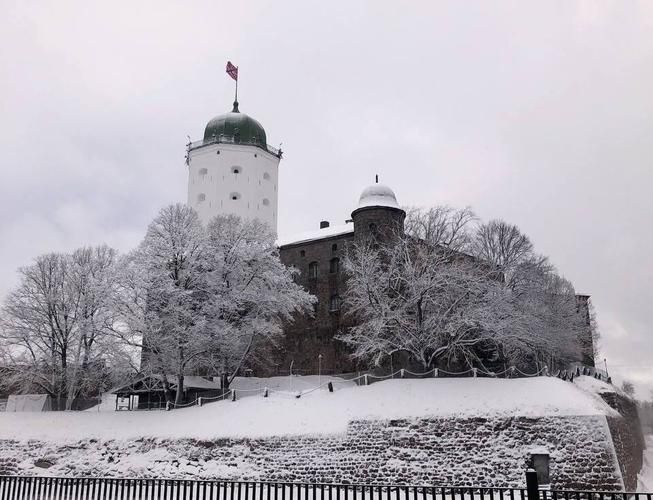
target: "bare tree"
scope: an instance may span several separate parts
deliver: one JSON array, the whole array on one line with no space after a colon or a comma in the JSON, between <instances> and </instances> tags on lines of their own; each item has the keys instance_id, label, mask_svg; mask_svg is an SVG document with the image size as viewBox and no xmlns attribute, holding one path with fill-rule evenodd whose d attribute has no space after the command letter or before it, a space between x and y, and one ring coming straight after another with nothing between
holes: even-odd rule
<instances>
[{"instance_id":1,"label":"bare tree","mask_svg":"<svg viewBox=\"0 0 653 500\"><path fill-rule=\"evenodd\" d=\"M635 389L634 385L631 381L627 380L624 380L621 387L622 391L627 395L632 398L634 398L635 394Z\"/></svg>"},{"instance_id":2,"label":"bare tree","mask_svg":"<svg viewBox=\"0 0 653 500\"><path fill-rule=\"evenodd\" d=\"M4 353L10 375L3 382L24 391L35 390L43 391L59 401L65 401L69 410L75 397L97 392L101 387L108 358L115 353L115 346L106 340L111 328L112 279L115 260L115 251L105 246L93 248L82 248L71 254L52 253L38 257L32 265L19 269L20 284L9 293L4 306L1 336L5 347Z\"/></svg>"}]
</instances>

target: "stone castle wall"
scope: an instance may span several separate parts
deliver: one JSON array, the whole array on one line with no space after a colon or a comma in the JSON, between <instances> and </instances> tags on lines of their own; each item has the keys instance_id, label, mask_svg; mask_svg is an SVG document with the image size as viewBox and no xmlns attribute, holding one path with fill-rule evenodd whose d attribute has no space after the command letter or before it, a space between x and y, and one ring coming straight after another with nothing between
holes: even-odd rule
<instances>
[{"instance_id":1,"label":"stone castle wall","mask_svg":"<svg viewBox=\"0 0 653 500\"><path fill-rule=\"evenodd\" d=\"M0 441L0 474L91 476L163 477L297 481L302 482L335 482L451 485L525 486L524 472L532 450L544 448L551 453L551 480L555 488L619 490L624 487L605 416L573 417L451 418L377 421L353 421L343 435L284 437L261 439L224 439L207 441L143 439L129 442L114 441L100 442L89 440L67 445L38 442ZM36 467L37 462L52 466L48 468Z\"/></svg>"}]
</instances>

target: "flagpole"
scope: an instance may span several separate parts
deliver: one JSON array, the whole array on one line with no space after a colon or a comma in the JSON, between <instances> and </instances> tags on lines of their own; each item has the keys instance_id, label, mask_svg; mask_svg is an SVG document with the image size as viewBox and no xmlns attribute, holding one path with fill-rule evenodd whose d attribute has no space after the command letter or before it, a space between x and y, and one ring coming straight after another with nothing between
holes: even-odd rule
<instances>
[{"instance_id":1,"label":"flagpole","mask_svg":"<svg viewBox=\"0 0 653 500\"><path fill-rule=\"evenodd\" d=\"M235 101L237 104L238 100L237 96L238 86L238 72L237 72L237 76L235 82L236 80L235 91ZM238 71L238 67L236 67L236 70Z\"/></svg>"}]
</instances>

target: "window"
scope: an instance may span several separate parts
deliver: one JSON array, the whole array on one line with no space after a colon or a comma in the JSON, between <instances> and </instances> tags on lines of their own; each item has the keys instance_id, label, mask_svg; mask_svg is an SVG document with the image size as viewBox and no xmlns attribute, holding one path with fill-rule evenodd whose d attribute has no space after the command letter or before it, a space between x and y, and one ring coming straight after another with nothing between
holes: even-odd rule
<instances>
[{"instance_id":1,"label":"window","mask_svg":"<svg viewBox=\"0 0 653 500\"><path fill-rule=\"evenodd\" d=\"M332 312L339 311L340 309L340 298L337 294L330 296L329 310Z\"/></svg>"},{"instance_id":2,"label":"window","mask_svg":"<svg viewBox=\"0 0 653 500\"><path fill-rule=\"evenodd\" d=\"M336 252L338 247L336 243L334 243L331 248L332 252Z\"/></svg>"},{"instance_id":3,"label":"window","mask_svg":"<svg viewBox=\"0 0 653 500\"><path fill-rule=\"evenodd\" d=\"M199 195L198 193L197 200L199 202L204 202L206 198L206 195L204 193L200 193Z\"/></svg>"},{"instance_id":4,"label":"window","mask_svg":"<svg viewBox=\"0 0 653 500\"><path fill-rule=\"evenodd\" d=\"M234 174L238 174L242 173L242 168L239 166L235 166L231 167L231 172Z\"/></svg>"},{"instance_id":5,"label":"window","mask_svg":"<svg viewBox=\"0 0 653 500\"><path fill-rule=\"evenodd\" d=\"M229 196L231 200L239 200L241 197L240 193L235 192L231 192Z\"/></svg>"},{"instance_id":6,"label":"window","mask_svg":"<svg viewBox=\"0 0 653 500\"><path fill-rule=\"evenodd\" d=\"M309 264L308 271L308 275L309 279L317 279L318 275L318 263L314 261Z\"/></svg>"},{"instance_id":7,"label":"window","mask_svg":"<svg viewBox=\"0 0 653 500\"><path fill-rule=\"evenodd\" d=\"M208 171L207 168L202 168L198 170L199 175L203 176L207 175Z\"/></svg>"},{"instance_id":8,"label":"window","mask_svg":"<svg viewBox=\"0 0 653 500\"><path fill-rule=\"evenodd\" d=\"M301 250L300 252L300 256L303 257L305 257L305 250Z\"/></svg>"},{"instance_id":9,"label":"window","mask_svg":"<svg viewBox=\"0 0 653 500\"><path fill-rule=\"evenodd\" d=\"M329 272L333 274L339 272L339 258L334 258L330 260L330 263Z\"/></svg>"},{"instance_id":10,"label":"window","mask_svg":"<svg viewBox=\"0 0 653 500\"><path fill-rule=\"evenodd\" d=\"M264 198L262 202L264 206L268 206L270 205L270 201L266 198Z\"/></svg>"},{"instance_id":11,"label":"window","mask_svg":"<svg viewBox=\"0 0 653 500\"><path fill-rule=\"evenodd\" d=\"M263 179L268 180L270 180L270 176L269 173L266 172L265 174L264 172Z\"/></svg>"}]
</instances>

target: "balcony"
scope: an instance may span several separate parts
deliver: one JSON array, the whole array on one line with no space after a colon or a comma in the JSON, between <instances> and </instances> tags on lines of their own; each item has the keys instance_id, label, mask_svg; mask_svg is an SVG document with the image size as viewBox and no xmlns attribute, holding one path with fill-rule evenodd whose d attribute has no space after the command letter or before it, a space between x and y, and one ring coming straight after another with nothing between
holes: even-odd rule
<instances>
[{"instance_id":1,"label":"balcony","mask_svg":"<svg viewBox=\"0 0 653 500\"><path fill-rule=\"evenodd\" d=\"M187 151L189 152L204 147L215 144L233 144L253 146L263 150L279 158L282 158L282 150L274 148L268 145L263 146L258 142L253 140L249 141L238 136L230 135L221 135L212 137L211 139L191 142L187 143Z\"/></svg>"}]
</instances>

